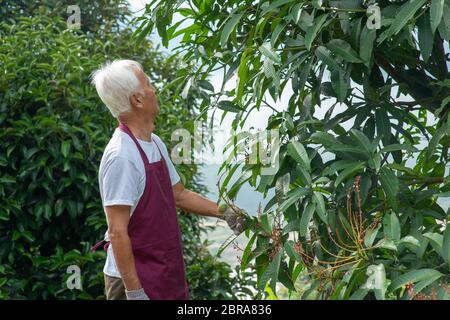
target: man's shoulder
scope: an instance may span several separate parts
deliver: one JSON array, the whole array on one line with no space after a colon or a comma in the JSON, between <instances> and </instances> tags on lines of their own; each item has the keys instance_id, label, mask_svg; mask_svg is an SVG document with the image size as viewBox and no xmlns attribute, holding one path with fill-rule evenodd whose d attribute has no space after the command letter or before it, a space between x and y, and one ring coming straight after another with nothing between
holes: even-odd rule
<instances>
[{"instance_id":1,"label":"man's shoulder","mask_svg":"<svg viewBox=\"0 0 450 320\"><path fill-rule=\"evenodd\" d=\"M133 141L127 134L116 130L105 148L102 158L102 162L109 162L113 161L126 159L132 162L136 160L135 158L139 156L139 154Z\"/></svg>"},{"instance_id":2,"label":"man's shoulder","mask_svg":"<svg viewBox=\"0 0 450 320\"><path fill-rule=\"evenodd\" d=\"M156 142L159 144L164 144L164 143L160 137L155 133L152 132L151 136L155 141Z\"/></svg>"},{"instance_id":3,"label":"man's shoulder","mask_svg":"<svg viewBox=\"0 0 450 320\"><path fill-rule=\"evenodd\" d=\"M163 148L166 152L167 151L167 147L163 140L156 134L154 133L152 133L152 138L158 146Z\"/></svg>"}]
</instances>

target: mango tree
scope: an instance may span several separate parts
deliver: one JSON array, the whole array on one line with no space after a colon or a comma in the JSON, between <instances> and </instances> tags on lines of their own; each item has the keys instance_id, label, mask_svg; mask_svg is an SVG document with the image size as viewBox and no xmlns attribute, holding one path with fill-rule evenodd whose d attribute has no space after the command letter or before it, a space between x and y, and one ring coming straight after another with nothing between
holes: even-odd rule
<instances>
[{"instance_id":1,"label":"mango tree","mask_svg":"<svg viewBox=\"0 0 450 320\"><path fill-rule=\"evenodd\" d=\"M449 212L443 203L450 194L449 162L450 128L450 76L448 72L450 28L450 0L370 1L296 1L154 0L147 6L144 14L135 20L137 27L134 37L137 44L154 29L164 44L179 42L172 55L182 57L184 64L179 66L179 76L167 85L176 89L177 97L187 97L192 88L201 87L211 90L200 100L200 114L205 120L207 111L221 109L226 114L234 114L233 129L240 129L250 116L268 107L274 110L265 127L280 130L279 169L271 175L262 174L263 164L243 161L221 166L227 177L220 183L221 197L232 202L245 182L263 194L274 188L275 196L250 220L249 241L243 252L241 268L254 268L260 290L276 292L279 282L292 293L301 292L300 298L343 299L449 299L450 243ZM221 90L215 91L208 79L210 75L219 71L224 72ZM289 94L288 103L280 108L272 105L285 91ZM239 165L243 174L232 186L226 186ZM236 86L229 90L224 86L231 79L236 79ZM235 144L234 149L243 141L234 135ZM309 284L306 291L301 285L306 279ZM325 109L320 117L317 111Z\"/></svg>"}]
</instances>

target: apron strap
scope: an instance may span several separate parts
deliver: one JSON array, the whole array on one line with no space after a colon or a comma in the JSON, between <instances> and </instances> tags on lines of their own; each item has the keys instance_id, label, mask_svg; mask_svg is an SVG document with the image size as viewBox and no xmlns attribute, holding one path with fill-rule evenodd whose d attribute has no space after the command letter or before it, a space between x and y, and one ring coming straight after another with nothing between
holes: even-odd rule
<instances>
[{"instance_id":1,"label":"apron strap","mask_svg":"<svg viewBox=\"0 0 450 320\"><path fill-rule=\"evenodd\" d=\"M102 240L100 241L93 246L91 247L91 251L94 252L101 246L103 245L103 249L106 251L108 248L110 244L110 242L105 240Z\"/></svg>"},{"instance_id":2,"label":"apron strap","mask_svg":"<svg viewBox=\"0 0 450 320\"><path fill-rule=\"evenodd\" d=\"M125 124L120 122L119 126L119 130L120 129L129 135L135 143L138 149L142 159L144 162L144 164L149 164L149 161L146 154L145 153L140 144L135 137L131 131ZM165 158L164 158L158 145L156 141L154 141L155 145L156 145L158 150L160 154L160 160L165 162Z\"/></svg>"}]
</instances>

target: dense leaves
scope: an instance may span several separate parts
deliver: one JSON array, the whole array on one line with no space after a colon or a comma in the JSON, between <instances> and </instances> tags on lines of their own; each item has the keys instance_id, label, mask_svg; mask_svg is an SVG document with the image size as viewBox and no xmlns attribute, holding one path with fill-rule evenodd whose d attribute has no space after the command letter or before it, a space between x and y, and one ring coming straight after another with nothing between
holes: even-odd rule
<instances>
[{"instance_id":1,"label":"dense leaves","mask_svg":"<svg viewBox=\"0 0 450 320\"><path fill-rule=\"evenodd\" d=\"M261 163L236 162L244 173L233 186L226 186L237 164L224 164L221 168L229 174L221 188L223 197L235 198L242 183L248 183L263 194L275 188L275 196L252 222L249 241L242 258L242 268L254 267L261 291L267 283L275 293L277 282L302 298L347 299L407 299L425 297L448 299L449 269L448 262L448 200L450 186L448 149L450 144L449 113L450 76L448 71L450 2L437 0L377 1L380 14L380 27L375 30L372 23L375 1L237 1L213 0L163 1L153 0L136 23L151 27L135 32L136 38L156 30L166 46L170 40L180 42L174 55L183 57L185 64L180 66L180 81L193 83L206 80L216 70L223 72L222 87L204 98L200 107L206 120L206 111L221 109L234 116L233 129L245 126L246 119L263 107L274 111L267 124L267 129L278 129L280 134L279 167L275 174L263 175ZM288 95L288 103L276 109L272 101L278 101L284 93ZM236 86L226 90L225 83L236 80ZM234 135L236 149L243 140Z\"/></svg>"}]
</instances>

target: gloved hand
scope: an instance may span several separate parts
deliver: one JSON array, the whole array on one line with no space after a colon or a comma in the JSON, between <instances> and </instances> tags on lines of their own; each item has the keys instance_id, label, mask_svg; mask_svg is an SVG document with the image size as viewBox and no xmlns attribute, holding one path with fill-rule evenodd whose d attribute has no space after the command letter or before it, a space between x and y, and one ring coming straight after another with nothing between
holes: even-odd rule
<instances>
[{"instance_id":1,"label":"gloved hand","mask_svg":"<svg viewBox=\"0 0 450 320\"><path fill-rule=\"evenodd\" d=\"M235 206L231 207L222 204L219 208L220 218L226 221L229 227L231 228L235 235L239 235L241 233L246 229L248 224L247 219L248 215L246 211Z\"/></svg>"},{"instance_id":2,"label":"gloved hand","mask_svg":"<svg viewBox=\"0 0 450 320\"><path fill-rule=\"evenodd\" d=\"M139 288L141 289L133 290L129 290L131 291L125 290L127 300L150 300L143 288Z\"/></svg>"}]
</instances>

